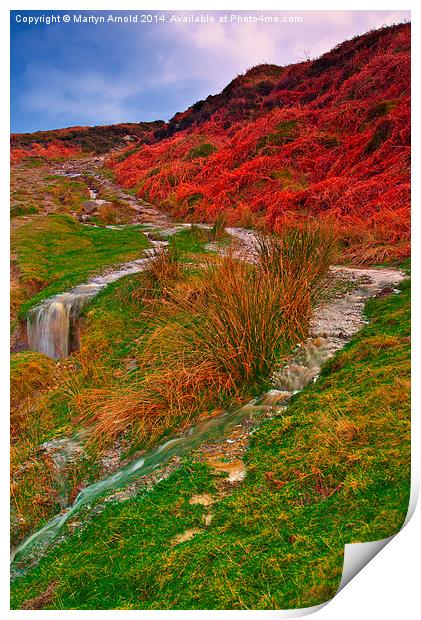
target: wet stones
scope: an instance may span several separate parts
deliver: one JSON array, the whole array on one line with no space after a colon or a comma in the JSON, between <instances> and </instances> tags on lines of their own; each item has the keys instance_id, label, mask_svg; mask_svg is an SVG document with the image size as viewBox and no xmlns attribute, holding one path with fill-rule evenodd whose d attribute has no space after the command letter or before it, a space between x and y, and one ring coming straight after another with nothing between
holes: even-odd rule
<instances>
[{"instance_id":1,"label":"wet stones","mask_svg":"<svg viewBox=\"0 0 421 620\"><path fill-rule=\"evenodd\" d=\"M83 202L82 206L85 214L90 215L97 213L99 207L103 207L105 206L109 207L113 207L113 203L109 201L98 199L94 199L96 200L91 200Z\"/></svg>"}]
</instances>

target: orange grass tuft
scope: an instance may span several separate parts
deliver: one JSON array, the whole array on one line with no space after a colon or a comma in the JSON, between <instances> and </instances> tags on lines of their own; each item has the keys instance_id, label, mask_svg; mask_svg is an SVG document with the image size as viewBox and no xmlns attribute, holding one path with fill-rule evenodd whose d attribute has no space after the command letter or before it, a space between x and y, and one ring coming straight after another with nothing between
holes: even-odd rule
<instances>
[{"instance_id":1,"label":"orange grass tuft","mask_svg":"<svg viewBox=\"0 0 421 620\"><path fill-rule=\"evenodd\" d=\"M220 406L229 399L251 392L268 379L281 357L306 335L311 312L334 253L335 244L330 230L316 226L312 229L288 229L281 238L261 238L259 263L255 265L246 264L229 255L208 263L199 276L187 281L182 280L165 289L166 296L162 301L162 311L155 320L151 331L144 337L138 378L131 379L129 390L126 383L115 385L109 389L85 391L77 398L80 415L92 415L95 420L94 439L107 440L130 429L143 440L155 437L176 423L188 421L204 410ZM167 269L174 265L165 253L160 262L151 265L151 272L169 282Z\"/></svg>"}]
</instances>

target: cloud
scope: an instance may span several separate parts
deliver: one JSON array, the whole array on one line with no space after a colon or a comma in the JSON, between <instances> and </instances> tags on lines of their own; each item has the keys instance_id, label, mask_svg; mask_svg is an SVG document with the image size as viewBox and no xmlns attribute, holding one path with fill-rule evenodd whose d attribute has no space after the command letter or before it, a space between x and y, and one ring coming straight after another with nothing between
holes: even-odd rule
<instances>
[{"instance_id":1,"label":"cloud","mask_svg":"<svg viewBox=\"0 0 421 620\"><path fill-rule=\"evenodd\" d=\"M326 52L342 41L382 25L400 22L409 17L409 12L405 11L386 12L382 11L286 11L267 13L280 16L302 16L302 23L275 24L249 23L227 23L189 24L181 23L173 24L171 30L167 30L163 36L172 38L176 52L184 61L176 62L176 57L167 58L163 73L168 82L185 79L187 71L193 78L204 79L209 85L210 91L220 88L238 74L257 64L264 63L272 63L284 65L302 61L309 55L314 58Z\"/></svg>"},{"instance_id":2,"label":"cloud","mask_svg":"<svg viewBox=\"0 0 421 620\"><path fill-rule=\"evenodd\" d=\"M142 85L136 84L134 88L133 79L129 80L126 76L119 77L115 75L111 80L109 75L91 70L81 71L62 71L55 69L46 69L41 65L28 65L28 85L23 97L24 108L29 112L43 113L55 119L59 119L66 116L84 119L84 122L117 122L130 113L126 102L127 98L142 92Z\"/></svg>"},{"instance_id":3,"label":"cloud","mask_svg":"<svg viewBox=\"0 0 421 620\"><path fill-rule=\"evenodd\" d=\"M50 127L77 124L111 123L132 120L166 119L201 98L219 91L235 76L260 63L274 63L284 65L304 60L307 54L314 58L327 51L340 42L375 27L401 21L411 15L406 11L328 11L300 12L292 13L303 16L302 24L224 23L193 24L175 23L143 28L136 24L89 29L75 26L71 29L46 30L43 37L35 30L19 30L14 41L21 64L13 84L14 105L11 112L26 125L40 123ZM278 12L278 15L289 15L293 12Z\"/></svg>"}]
</instances>

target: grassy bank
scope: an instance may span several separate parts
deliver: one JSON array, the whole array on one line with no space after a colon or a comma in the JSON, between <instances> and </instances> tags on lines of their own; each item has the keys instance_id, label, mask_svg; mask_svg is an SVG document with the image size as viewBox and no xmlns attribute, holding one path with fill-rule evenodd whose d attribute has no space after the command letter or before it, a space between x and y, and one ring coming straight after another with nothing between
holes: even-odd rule
<instances>
[{"instance_id":1,"label":"grassy bank","mask_svg":"<svg viewBox=\"0 0 421 620\"><path fill-rule=\"evenodd\" d=\"M15 257L14 266L20 285L15 288L11 306L19 311L20 316L24 316L29 308L48 296L66 290L75 285L85 282L89 276L99 272L109 266L141 257L142 251L150 244L137 225L120 230L84 226L67 215L51 215L49 216L32 216L29 221L22 220L12 233L11 247Z\"/></svg>"},{"instance_id":2,"label":"grassy bank","mask_svg":"<svg viewBox=\"0 0 421 620\"><path fill-rule=\"evenodd\" d=\"M366 308L370 323L328 364L318 382L305 389L280 416L264 424L254 436L247 457L248 474L243 484L227 497L214 503L212 523L203 526L204 507L188 503L194 493L214 493L217 478L202 464L190 460L152 491L123 502L110 503L91 523L50 552L31 572L15 581L13 588L13 608L20 608L25 600L44 594L29 605L58 609L120 608L171 609L205 608L259 609L303 607L319 603L334 595L341 577L344 543L376 540L397 532L405 517L409 493L410 460L408 387L409 381L409 282L404 282L401 294L370 301ZM190 540L176 545L173 537L189 528L199 528L199 533Z\"/></svg>"},{"instance_id":3,"label":"grassy bank","mask_svg":"<svg viewBox=\"0 0 421 620\"><path fill-rule=\"evenodd\" d=\"M121 394L128 392L132 380L138 373L136 358L141 355L144 347L143 340L158 309L161 292L159 282L154 283L144 274L126 277L108 286L84 307L82 317L82 348L68 359L57 362L35 352L21 352L12 354L11 366L12 412L11 418L12 434L11 468L12 472L12 540L14 544L54 515L59 509L59 497L57 493L53 459L38 448L43 442L69 437L92 423L93 417L91 396L106 388ZM28 274L36 268L37 249L46 255L46 260L38 259L38 272L46 281L53 279L52 283L24 305L21 312L41 298L87 279L90 265L108 264L110 260L132 257L132 248L142 249L147 242L137 227L118 231L83 227L65 217L47 217L39 221L39 230L32 222L25 225L25 230L19 229L18 244L21 263ZM70 492L76 493L81 483L86 483L98 475L98 446L90 445L81 461L66 468L66 475ZM194 231L186 230L174 236L171 241L182 263L194 260L197 251L203 252L203 244ZM86 249L92 262L85 264ZM142 300L144 296L154 298L147 303ZM77 251L80 244L85 246L84 252ZM150 436L149 441L156 439L156 433Z\"/></svg>"},{"instance_id":4,"label":"grassy bank","mask_svg":"<svg viewBox=\"0 0 421 620\"><path fill-rule=\"evenodd\" d=\"M12 541L14 545L60 510L53 458L39 448L44 442L69 437L95 423L95 401L112 392L118 400L131 391L132 381L139 377L138 359L142 358L147 334L160 314L167 315L165 304L161 304L165 274L158 264L154 273L128 276L108 286L83 308L81 349L66 360L54 361L36 352L21 352L12 354L11 366L12 412L11 418L12 436L11 468L12 474ZM37 272L53 282L23 306L21 314L37 300L87 279L90 266L130 256L133 247L144 248L145 240L138 227L121 231L83 227L66 217L56 216L40 220L40 230L32 222L25 225L25 230L19 229L19 256L28 273L36 268L37 248L47 256L44 262L40 257ZM113 444L113 436L99 447L94 441L85 446L85 457L66 467L65 477L71 494L100 474L98 461L102 453ZM194 230L186 229L171 238L171 247L176 251L180 265L194 261L198 254L203 257L205 241ZM135 450L156 440L165 429L173 428L181 421L178 417L151 432L140 440L131 437L130 428L123 443L127 449ZM183 274L183 282L194 276L191 270ZM86 250L92 261L85 266ZM83 253L77 250L79 244L86 245Z\"/></svg>"}]
</instances>

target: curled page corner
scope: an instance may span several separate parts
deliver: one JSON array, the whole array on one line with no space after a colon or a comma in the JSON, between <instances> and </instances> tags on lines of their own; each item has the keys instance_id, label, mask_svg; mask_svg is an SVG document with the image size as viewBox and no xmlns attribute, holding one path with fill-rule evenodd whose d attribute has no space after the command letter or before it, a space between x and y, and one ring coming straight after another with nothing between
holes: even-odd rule
<instances>
[{"instance_id":1,"label":"curled page corner","mask_svg":"<svg viewBox=\"0 0 421 620\"><path fill-rule=\"evenodd\" d=\"M355 543L345 544L343 568L341 580L337 591L335 595L339 593L373 558L407 525L414 513L419 494L419 481L413 479L411 486L411 490L406 517L401 529L394 534L384 539L362 543Z\"/></svg>"},{"instance_id":2,"label":"curled page corner","mask_svg":"<svg viewBox=\"0 0 421 620\"><path fill-rule=\"evenodd\" d=\"M410 496L406 517L401 529L394 534L386 538L380 540L361 543L347 543L344 547L344 555L342 575L339 586L334 597L401 531L407 525L414 513L418 501L420 486L420 481L413 471ZM311 607L297 609L283 610L276 611L276 618L295 618L307 616L316 613L328 604L333 599L329 599L322 603Z\"/></svg>"},{"instance_id":3,"label":"curled page corner","mask_svg":"<svg viewBox=\"0 0 421 620\"><path fill-rule=\"evenodd\" d=\"M324 607L329 603L330 599L315 606L310 607L300 608L296 608L281 610L262 610L261 612L251 611L249 612L255 615L260 613L266 617L269 615L275 619L293 618L297 618L307 616L316 613Z\"/></svg>"},{"instance_id":4,"label":"curled page corner","mask_svg":"<svg viewBox=\"0 0 421 620\"><path fill-rule=\"evenodd\" d=\"M345 544L344 553L343 567L341 580L338 588L334 596L336 596L364 567L393 539L396 534L381 540L362 543L355 543ZM309 615L319 611L333 599L330 599L325 602L316 606L302 609L290 610L286 612L282 612L277 617L281 618L286 617L300 617Z\"/></svg>"},{"instance_id":5,"label":"curled page corner","mask_svg":"<svg viewBox=\"0 0 421 620\"><path fill-rule=\"evenodd\" d=\"M360 543L355 543L345 544L343 568L341 580L336 595L365 567L396 535L395 534L387 538L375 541Z\"/></svg>"}]
</instances>

